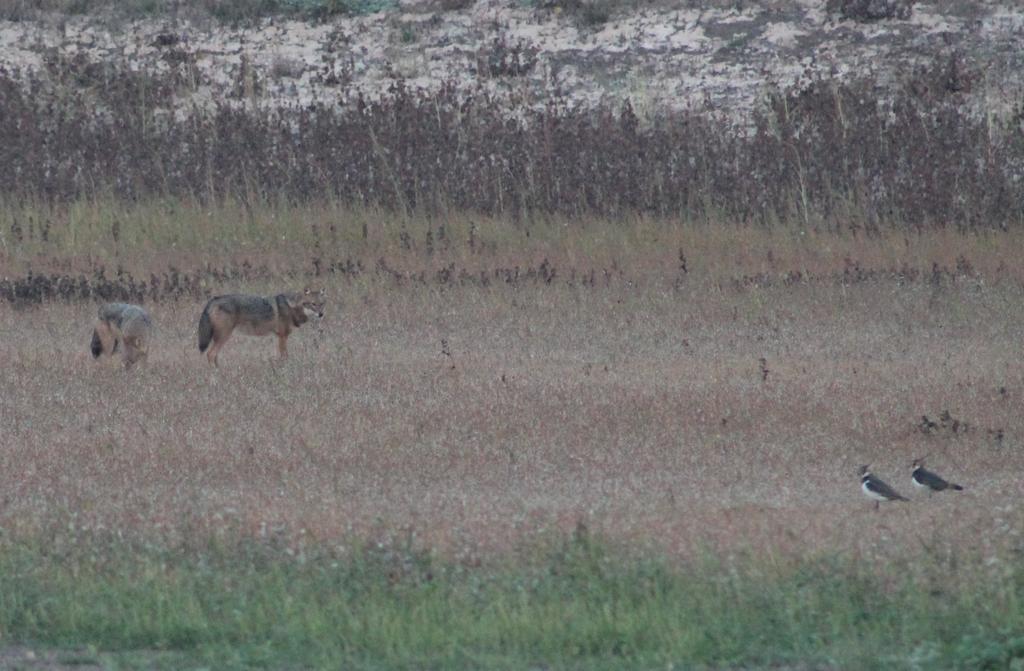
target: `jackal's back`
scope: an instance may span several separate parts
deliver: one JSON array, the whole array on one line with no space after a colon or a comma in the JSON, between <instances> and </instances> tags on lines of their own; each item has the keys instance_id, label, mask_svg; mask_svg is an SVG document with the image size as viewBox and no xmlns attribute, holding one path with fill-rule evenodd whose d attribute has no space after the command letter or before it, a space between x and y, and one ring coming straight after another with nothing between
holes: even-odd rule
<instances>
[{"instance_id":1,"label":"jackal's back","mask_svg":"<svg viewBox=\"0 0 1024 671\"><path fill-rule=\"evenodd\" d=\"M98 315L100 320L106 322L117 329L126 337L145 338L152 328L152 320L144 309L136 305L121 303L109 303L100 307Z\"/></svg>"},{"instance_id":2,"label":"jackal's back","mask_svg":"<svg viewBox=\"0 0 1024 671\"><path fill-rule=\"evenodd\" d=\"M274 306L270 299L261 296L241 294L233 294L214 297L209 304L209 309L216 309L227 315L232 315L242 322L263 322L273 320L275 316Z\"/></svg>"}]
</instances>

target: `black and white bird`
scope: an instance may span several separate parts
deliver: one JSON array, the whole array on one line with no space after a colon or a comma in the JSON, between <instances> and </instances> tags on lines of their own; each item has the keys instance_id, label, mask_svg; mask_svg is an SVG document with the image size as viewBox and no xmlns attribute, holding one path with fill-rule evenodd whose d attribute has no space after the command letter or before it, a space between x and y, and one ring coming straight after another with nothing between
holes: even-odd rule
<instances>
[{"instance_id":1,"label":"black and white bird","mask_svg":"<svg viewBox=\"0 0 1024 671\"><path fill-rule=\"evenodd\" d=\"M927 489L930 493L950 489L957 491L962 491L963 487L961 485L949 482L936 474L924 468L924 459L918 459L913 462L912 480L914 485L920 489Z\"/></svg>"},{"instance_id":2,"label":"black and white bird","mask_svg":"<svg viewBox=\"0 0 1024 671\"><path fill-rule=\"evenodd\" d=\"M908 501L908 499L899 494L883 481L871 474L868 464L861 467L861 488L864 494L875 501L875 508L878 509L880 502L887 501Z\"/></svg>"}]
</instances>

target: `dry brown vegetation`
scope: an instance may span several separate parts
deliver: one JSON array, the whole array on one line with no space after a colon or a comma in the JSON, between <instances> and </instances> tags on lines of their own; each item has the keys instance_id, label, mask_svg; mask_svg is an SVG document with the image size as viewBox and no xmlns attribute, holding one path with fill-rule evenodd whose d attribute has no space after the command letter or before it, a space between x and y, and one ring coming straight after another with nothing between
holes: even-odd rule
<instances>
[{"instance_id":1,"label":"dry brown vegetation","mask_svg":"<svg viewBox=\"0 0 1024 671\"><path fill-rule=\"evenodd\" d=\"M1004 111L979 113L961 93L982 75L965 67L955 53L893 83L868 76L849 82L819 78L786 88L766 82L765 98L741 121L713 107L639 115L628 102L585 109L556 98L542 109L481 95L464 95L452 84L435 93L419 92L399 77L380 99L368 100L353 90L350 105L320 104L265 110L242 92L212 108L181 107L181 95L197 85L187 61L159 73L134 70L129 63L102 63L56 54L44 61L50 77L0 75L0 193L12 200L73 201L113 195L130 202L155 196L214 202L235 198L254 208L267 201L306 203L327 200L410 213L482 212L520 220L549 215L622 217L637 213L666 218L683 216L768 226L793 221L820 228L873 230L892 224L914 229L946 226L976 230L1019 225L1024 194L1019 178L1024 159L1020 101L1007 101ZM489 67L509 76L528 66L530 56L498 43Z\"/></svg>"},{"instance_id":2,"label":"dry brown vegetation","mask_svg":"<svg viewBox=\"0 0 1024 671\"><path fill-rule=\"evenodd\" d=\"M131 650L178 649L220 659L226 651L271 668L267 650L285 642L278 666L405 668L486 668L488 658L515 667L581 668L607 657L635 667L804 663L864 669L875 654L915 669L931 659L971 668L1008 666L1024 649L1015 631L1024 539L1022 425L1022 112L979 114L959 94L973 79L954 57L895 83L820 80L767 93L754 113L741 123L710 108L641 116L629 105L581 109L555 101L543 109L488 98L412 91L399 79L381 100L269 110L239 97L206 109L170 111L190 84L187 61L155 74L74 57L47 59L51 83L0 73L0 355L7 382L0 403L0 596L0 637ZM288 361L277 361L273 338L232 337L214 370L196 350L196 320L209 295L292 291L313 279L329 289L328 317L291 337ZM87 348L98 302L143 302L158 327L147 363L126 373L116 360L93 361ZM858 467L864 463L913 501L875 509L859 490ZM928 497L911 490L910 463L919 456L966 491ZM519 76L522 56L497 43L501 76ZM279 606L302 604L281 619Z\"/></svg>"},{"instance_id":3,"label":"dry brown vegetation","mask_svg":"<svg viewBox=\"0 0 1024 671\"><path fill-rule=\"evenodd\" d=\"M441 257L393 248L380 270L368 257L352 260L364 273L324 272L331 299L322 328L303 327L292 340L290 361L276 362L272 339L236 338L224 349L220 370L210 369L195 348L200 297L144 297L160 329L147 367L126 375L116 363L92 362L87 345L95 305L77 300L4 304L1 350L6 370L0 461L0 526L27 535L66 524L186 544L210 531L274 537L295 546L411 535L415 543L473 562L545 531L584 525L612 539L689 556L704 549L806 555L838 552L873 558L926 552L942 558L960 547L992 556L1021 546L1022 394L1020 279L1013 270L1014 233L964 236L940 231L915 237L902 254L896 241L824 235L804 250L796 236L700 234L695 229L637 225L620 258L648 261L625 269L600 242L547 242L520 256L521 278L507 282L496 269L514 265L500 248L476 257L461 243ZM305 262L261 277L223 279L199 292L281 290L313 269ZM910 461L925 454L934 469L965 484L966 492L925 498L910 487ZM857 467L863 463L915 501L874 511L858 489ZM455 262L470 269L462 282L444 273Z\"/></svg>"}]
</instances>

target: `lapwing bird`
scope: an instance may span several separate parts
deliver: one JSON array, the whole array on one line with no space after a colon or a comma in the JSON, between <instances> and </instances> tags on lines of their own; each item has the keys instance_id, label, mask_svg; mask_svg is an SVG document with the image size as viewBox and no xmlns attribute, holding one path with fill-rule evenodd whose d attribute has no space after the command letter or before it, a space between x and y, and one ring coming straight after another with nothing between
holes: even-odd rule
<instances>
[{"instance_id":1,"label":"lapwing bird","mask_svg":"<svg viewBox=\"0 0 1024 671\"><path fill-rule=\"evenodd\" d=\"M884 482L873 475L869 470L869 466L866 465L861 467L861 488L864 494L875 501L875 508L878 509L880 502L887 501L908 501L908 499L899 494Z\"/></svg>"},{"instance_id":2,"label":"lapwing bird","mask_svg":"<svg viewBox=\"0 0 1024 671\"><path fill-rule=\"evenodd\" d=\"M963 487L958 484L949 482L936 474L924 468L924 459L918 459L913 462L912 481L917 488L929 490L929 493L951 489L957 491L962 491Z\"/></svg>"}]
</instances>

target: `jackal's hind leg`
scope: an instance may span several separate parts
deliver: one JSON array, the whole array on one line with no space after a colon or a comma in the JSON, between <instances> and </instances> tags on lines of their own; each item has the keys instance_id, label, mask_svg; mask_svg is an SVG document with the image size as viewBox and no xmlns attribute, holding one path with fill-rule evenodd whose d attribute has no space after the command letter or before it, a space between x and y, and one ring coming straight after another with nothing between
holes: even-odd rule
<instances>
[{"instance_id":1,"label":"jackal's hind leg","mask_svg":"<svg viewBox=\"0 0 1024 671\"><path fill-rule=\"evenodd\" d=\"M225 334L214 330L212 342L207 352L207 358L209 363L216 367L218 366L217 358L220 350L228 340L231 334L230 331Z\"/></svg>"},{"instance_id":2,"label":"jackal's hind leg","mask_svg":"<svg viewBox=\"0 0 1024 671\"><path fill-rule=\"evenodd\" d=\"M125 346L123 357L125 369L131 368L134 364L146 360L147 352L139 338L131 337L124 338Z\"/></svg>"}]
</instances>

